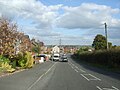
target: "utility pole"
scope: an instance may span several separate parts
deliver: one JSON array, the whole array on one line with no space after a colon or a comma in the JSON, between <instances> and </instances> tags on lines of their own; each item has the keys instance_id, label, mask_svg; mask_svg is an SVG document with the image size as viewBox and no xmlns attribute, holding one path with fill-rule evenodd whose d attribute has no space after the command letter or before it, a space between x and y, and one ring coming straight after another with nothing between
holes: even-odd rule
<instances>
[{"instance_id":1,"label":"utility pole","mask_svg":"<svg viewBox=\"0 0 120 90\"><path fill-rule=\"evenodd\" d=\"M61 52L61 36L60 38L59 46L60 50L60 54Z\"/></svg>"},{"instance_id":2,"label":"utility pole","mask_svg":"<svg viewBox=\"0 0 120 90\"><path fill-rule=\"evenodd\" d=\"M60 39L59 45L61 48L61 37Z\"/></svg>"},{"instance_id":3,"label":"utility pole","mask_svg":"<svg viewBox=\"0 0 120 90\"><path fill-rule=\"evenodd\" d=\"M108 44L108 38L107 29L107 25L108 24L104 23L105 27L105 33L106 39L107 51L109 49Z\"/></svg>"}]
</instances>

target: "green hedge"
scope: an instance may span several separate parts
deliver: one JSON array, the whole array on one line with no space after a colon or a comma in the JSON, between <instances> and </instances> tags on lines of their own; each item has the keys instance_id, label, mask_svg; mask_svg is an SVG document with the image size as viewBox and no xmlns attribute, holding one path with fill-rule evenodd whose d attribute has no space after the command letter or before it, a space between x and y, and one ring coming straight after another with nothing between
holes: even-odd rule
<instances>
[{"instance_id":1,"label":"green hedge","mask_svg":"<svg viewBox=\"0 0 120 90\"><path fill-rule=\"evenodd\" d=\"M80 60L91 63L102 65L109 67L116 68L120 68L120 50L119 50L113 49L115 50L106 50L102 51L104 50L101 51L87 52L78 53L74 54L74 57L78 58Z\"/></svg>"}]
</instances>

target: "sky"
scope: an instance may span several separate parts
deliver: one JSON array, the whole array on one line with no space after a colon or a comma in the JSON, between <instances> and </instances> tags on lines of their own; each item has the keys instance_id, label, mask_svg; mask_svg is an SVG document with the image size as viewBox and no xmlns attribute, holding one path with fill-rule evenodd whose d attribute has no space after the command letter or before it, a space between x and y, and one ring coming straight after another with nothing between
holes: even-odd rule
<instances>
[{"instance_id":1,"label":"sky","mask_svg":"<svg viewBox=\"0 0 120 90\"><path fill-rule=\"evenodd\" d=\"M41 41L45 43L45 45L59 45L60 40L61 38L61 44L64 45L92 45L94 39L97 34L100 34L105 35L104 24L105 23L107 23L108 37L108 41L113 43L111 44L116 45L120 45L120 0L0 0L0 17L5 17L11 20L16 23L17 23L18 27L18 31L23 32L28 35L29 35L31 39L34 38Z\"/></svg>"}]
</instances>

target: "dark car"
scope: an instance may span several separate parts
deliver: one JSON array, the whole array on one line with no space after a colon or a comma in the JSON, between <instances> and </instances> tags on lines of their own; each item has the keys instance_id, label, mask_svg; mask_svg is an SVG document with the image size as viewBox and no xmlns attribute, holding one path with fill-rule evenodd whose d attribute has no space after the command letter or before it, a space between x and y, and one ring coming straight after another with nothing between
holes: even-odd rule
<instances>
[{"instance_id":1,"label":"dark car","mask_svg":"<svg viewBox=\"0 0 120 90\"><path fill-rule=\"evenodd\" d=\"M61 59L61 61L68 62L68 59L66 55L63 55Z\"/></svg>"}]
</instances>

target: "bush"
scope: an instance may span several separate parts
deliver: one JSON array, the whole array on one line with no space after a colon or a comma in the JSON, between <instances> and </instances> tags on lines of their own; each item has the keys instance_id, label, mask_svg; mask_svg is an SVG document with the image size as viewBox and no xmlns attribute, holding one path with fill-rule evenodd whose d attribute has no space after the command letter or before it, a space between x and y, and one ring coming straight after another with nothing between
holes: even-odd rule
<instances>
[{"instance_id":1,"label":"bush","mask_svg":"<svg viewBox=\"0 0 120 90\"><path fill-rule=\"evenodd\" d=\"M6 62L4 64L4 61L1 65L2 70L5 72L14 72L16 70L13 68L11 68L13 67Z\"/></svg>"},{"instance_id":2,"label":"bush","mask_svg":"<svg viewBox=\"0 0 120 90\"><path fill-rule=\"evenodd\" d=\"M16 70L12 68L12 65L10 65L10 60L8 58L4 57L1 55L0 56L0 67L1 71L6 72L12 72Z\"/></svg>"},{"instance_id":3,"label":"bush","mask_svg":"<svg viewBox=\"0 0 120 90\"><path fill-rule=\"evenodd\" d=\"M0 57L0 69L3 71L13 72L15 69L12 68L16 68L16 65L23 68L31 68L33 66L34 58L33 60L32 56L30 52L24 52L26 53L19 52L21 53L17 53L19 54L17 55L10 59L12 60L9 60L8 58L1 56Z\"/></svg>"},{"instance_id":4,"label":"bush","mask_svg":"<svg viewBox=\"0 0 120 90\"><path fill-rule=\"evenodd\" d=\"M34 60L30 52L26 52L25 58L27 59L26 66L26 68L31 68L33 65Z\"/></svg>"},{"instance_id":5,"label":"bush","mask_svg":"<svg viewBox=\"0 0 120 90\"><path fill-rule=\"evenodd\" d=\"M31 68L33 66L34 58L33 60L32 56L30 52L21 53L21 51L17 56L16 58L18 63L18 67L19 66L23 68Z\"/></svg>"},{"instance_id":6,"label":"bush","mask_svg":"<svg viewBox=\"0 0 120 90\"><path fill-rule=\"evenodd\" d=\"M13 61L12 61L10 65L12 65L12 68L16 68L16 60L15 60Z\"/></svg>"},{"instance_id":7,"label":"bush","mask_svg":"<svg viewBox=\"0 0 120 90\"><path fill-rule=\"evenodd\" d=\"M25 53L19 52L21 53L18 53L17 57L16 57L18 65L19 66L23 68L25 68L26 64L27 61L25 57Z\"/></svg>"},{"instance_id":8,"label":"bush","mask_svg":"<svg viewBox=\"0 0 120 90\"><path fill-rule=\"evenodd\" d=\"M0 56L0 62L2 62L7 63L5 62L10 63L10 60L7 58L1 55Z\"/></svg>"}]
</instances>

